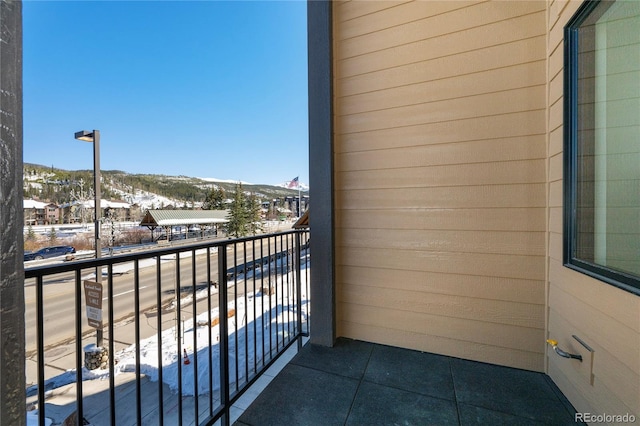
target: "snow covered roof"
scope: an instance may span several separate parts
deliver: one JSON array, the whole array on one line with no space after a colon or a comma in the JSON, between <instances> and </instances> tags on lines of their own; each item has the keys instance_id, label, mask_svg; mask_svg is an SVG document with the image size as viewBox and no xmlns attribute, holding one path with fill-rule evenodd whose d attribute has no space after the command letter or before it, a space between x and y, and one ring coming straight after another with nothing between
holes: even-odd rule
<instances>
[{"instance_id":1,"label":"snow covered roof","mask_svg":"<svg viewBox=\"0 0 640 426\"><path fill-rule=\"evenodd\" d=\"M158 226L188 225L199 224L223 223L228 222L228 210L148 210L145 215L140 225L154 228Z\"/></svg>"},{"instance_id":2,"label":"snow covered roof","mask_svg":"<svg viewBox=\"0 0 640 426\"><path fill-rule=\"evenodd\" d=\"M109 208L115 209L122 208L126 209L131 207L131 204L125 202L117 201L119 202L102 199L100 201L100 205L102 209ZM82 206L86 208L94 208L94 200L89 200L82 202L74 202L70 205L77 205ZM67 207L71 204L66 204L62 207Z\"/></svg>"},{"instance_id":3,"label":"snow covered roof","mask_svg":"<svg viewBox=\"0 0 640 426\"><path fill-rule=\"evenodd\" d=\"M23 200L23 209L44 209L45 207L49 205L49 203L40 202L32 199L27 199L29 200Z\"/></svg>"}]
</instances>

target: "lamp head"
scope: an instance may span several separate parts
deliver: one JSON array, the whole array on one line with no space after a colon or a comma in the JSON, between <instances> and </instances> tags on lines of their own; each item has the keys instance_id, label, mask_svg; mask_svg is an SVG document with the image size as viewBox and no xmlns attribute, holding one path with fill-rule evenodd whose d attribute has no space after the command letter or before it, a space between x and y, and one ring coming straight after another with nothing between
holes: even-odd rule
<instances>
[{"instance_id":1,"label":"lamp head","mask_svg":"<svg viewBox=\"0 0 640 426\"><path fill-rule=\"evenodd\" d=\"M76 132L75 131L75 136L74 134L75 139L87 142L94 142L94 132L91 132L84 130Z\"/></svg>"}]
</instances>

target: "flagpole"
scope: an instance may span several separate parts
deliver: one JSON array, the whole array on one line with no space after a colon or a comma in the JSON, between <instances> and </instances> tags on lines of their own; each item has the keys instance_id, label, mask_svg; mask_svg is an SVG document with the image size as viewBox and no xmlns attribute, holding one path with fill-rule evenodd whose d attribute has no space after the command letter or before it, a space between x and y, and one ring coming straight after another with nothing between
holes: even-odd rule
<instances>
[{"instance_id":1,"label":"flagpole","mask_svg":"<svg viewBox=\"0 0 640 426\"><path fill-rule=\"evenodd\" d=\"M298 210L298 217L299 219L302 215L302 210L301 212L302 205L301 192L301 188L299 178L298 176L298 183L297 181L299 193Z\"/></svg>"}]
</instances>

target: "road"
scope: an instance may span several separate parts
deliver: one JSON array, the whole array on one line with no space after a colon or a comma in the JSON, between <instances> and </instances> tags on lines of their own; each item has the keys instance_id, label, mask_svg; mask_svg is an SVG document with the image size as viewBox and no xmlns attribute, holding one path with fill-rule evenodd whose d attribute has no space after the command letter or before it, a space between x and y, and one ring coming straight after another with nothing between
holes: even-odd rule
<instances>
[{"instance_id":1,"label":"road","mask_svg":"<svg viewBox=\"0 0 640 426\"><path fill-rule=\"evenodd\" d=\"M139 276L139 296L141 312L156 310L159 290L163 309L168 312L170 305L175 306L175 296L177 292L183 297L193 294L194 286L196 290L206 290L209 282L218 280L218 253L211 251L209 272L207 270L206 251L202 250L195 255L195 278L193 272L194 260L190 252L181 255L179 263L179 276L180 288L176 286L177 279L176 256L163 256L160 261L160 280L158 281L156 258L140 261ZM47 277L44 281L44 343L46 349L75 338L75 277L71 273ZM114 323L132 317L135 312L135 273L131 265L116 265L112 276L113 288L113 311ZM36 330L36 291L35 280L29 280L25 283L26 325L26 347L28 355L37 349ZM245 264L245 256L243 245L238 243L235 254L233 248L227 251L227 261L229 266ZM107 332L109 302L108 293L108 278L104 267L103 278L103 320L105 324L105 337ZM84 300L84 294L80 294L82 305L82 317L81 321L83 334L96 331L87 324ZM94 270L82 270L82 279L96 280ZM252 261L254 256L250 245L247 245L246 261ZM275 242L271 240L270 245L271 254L281 250L279 240L276 251ZM192 316L192 304L185 307L185 315ZM242 294L244 289L242 284L242 288L234 289L238 296ZM217 306L218 297L212 297L212 307ZM205 311L206 303L197 308L198 313ZM266 243L263 248L263 256L267 256L268 248ZM259 247L256 247L256 259L261 257ZM252 281L247 284L251 287L248 291L253 291ZM231 278L229 284L232 288L235 282ZM170 317L176 313L166 314Z\"/></svg>"}]
</instances>

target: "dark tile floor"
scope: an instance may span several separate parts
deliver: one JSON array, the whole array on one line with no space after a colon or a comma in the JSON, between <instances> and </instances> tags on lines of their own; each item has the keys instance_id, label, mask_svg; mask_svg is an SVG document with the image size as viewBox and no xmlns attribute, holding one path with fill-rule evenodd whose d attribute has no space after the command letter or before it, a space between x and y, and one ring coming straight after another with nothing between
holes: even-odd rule
<instances>
[{"instance_id":1,"label":"dark tile floor","mask_svg":"<svg viewBox=\"0 0 640 426\"><path fill-rule=\"evenodd\" d=\"M271 425L444 425L448 424L459 425L487 424L494 425L574 425L574 409L551 380L544 374L442 356L346 339L339 339L334 348L318 347L308 343L275 378L241 416L235 424L256 426Z\"/></svg>"}]
</instances>

